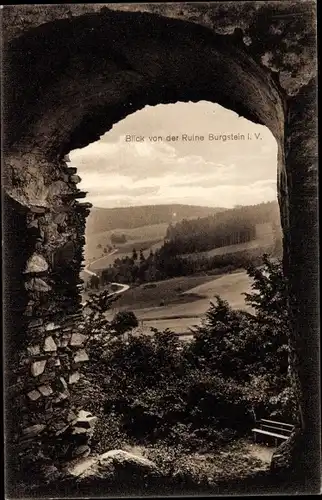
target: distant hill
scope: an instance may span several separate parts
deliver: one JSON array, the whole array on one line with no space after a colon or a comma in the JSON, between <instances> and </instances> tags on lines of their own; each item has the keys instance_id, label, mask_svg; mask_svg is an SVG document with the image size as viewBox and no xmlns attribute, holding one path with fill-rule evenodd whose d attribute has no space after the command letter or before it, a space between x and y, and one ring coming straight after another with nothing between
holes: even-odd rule
<instances>
[{"instance_id":1,"label":"distant hill","mask_svg":"<svg viewBox=\"0 0 322 500\"><path fill-rule=\"evenodd\" d=\"M281 240L281 232L279 207L277 201L272 201L255 205L243 206L238 206L209 216L188 220L184 219L176 224L168 227L166 235L167 244L178 254L192 254L198 252L202 252L238 244L243 244L256 239L262 241L270 242Z\"/></svg>"},{"instance_id":2,"label":"distant hill","mask_svg":"<svg viewBox=\"0 0 322 500\"><path fill-rule=\"evenodd\" d=\"M192 218L205 217L227 210L219 207L213 207L195 206L179 204L166 204L164 205L151 205L130 207L110 208L101 208L93 207L87 219L86 228L86 234L91 235L116 229L131 229L149 225L164 223L168 223Z\"/></svg>"}]
</instances>

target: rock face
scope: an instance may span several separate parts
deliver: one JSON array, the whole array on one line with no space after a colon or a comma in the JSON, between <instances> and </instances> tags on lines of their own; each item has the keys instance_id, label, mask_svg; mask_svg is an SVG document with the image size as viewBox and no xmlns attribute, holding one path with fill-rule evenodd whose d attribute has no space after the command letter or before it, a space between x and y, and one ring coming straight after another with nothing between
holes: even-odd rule
<instances>
[{"instance_id":1,"label":"rock face","mask_svg":"<svg viewBox=\"0 0 322 500\"><path fill-rule=\"evenodd\" d=\"M112 450L98 456L76 461L68 467L68 473L72 476L77 477L78 481L91 480L91 481L109 479L118 471L122 470L124 473L140 475L154 475L158 473L158 469L155 463L148 459L142 456L136 455L120 449Z\"/></svg>"},{"instance_id":2,"label":"rock face","mask_svg":"<svg viewBox=\"0 0 322 500\"><path fill-rule=\"evenodd\" d=\"M291 338L293 378L298 396L307 446L304 460L301 445L298 460L309 464L305 471L305 484L319 484L319 442L311 439L319 427L318 391L312 395L319 382L318 364L319 338L317 315L318 289L311 284L319 282L317 267L317 171L315 7L311 2L269 2L235 2L204 4L170 4L103 5L5 6L3 10L3 32L6 67L4 74L6 131L4 177L4 218L6 336L9 342L6 357L7 369L23 381L10 392L8 453L33 460L35 447L50 460L87 452L90 439L82 441L83 432L75 435L67 415L78 411L73 402L73 375L89 359L85 349L79 342L71 344L72 335L78 332L82 318L79 274L83 259L85 222L92 204L77 201L86 194L77 189L77 169L68 165L67 153L95 141L121 119L146 105L205 100L217 102L244 117L269 128L278 142L278 188L284 239L284 271L289 280L293 332ZM46 431L34 436L21 456L18 452L23 429L36 423L46 426ZM55 446L48 452L48 436L54 440ZM53 389L52 393L40 391L44 386ZM63 376L67 388L58 382Z\"/></svg>"}]
</instances>

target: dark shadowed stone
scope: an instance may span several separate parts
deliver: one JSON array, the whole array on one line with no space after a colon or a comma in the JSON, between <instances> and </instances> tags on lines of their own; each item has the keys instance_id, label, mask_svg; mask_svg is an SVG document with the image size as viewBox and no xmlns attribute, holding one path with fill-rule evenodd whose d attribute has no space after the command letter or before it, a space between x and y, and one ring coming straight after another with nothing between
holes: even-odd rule
<instances>
[{"instance_id":1,"label":"dark shadowed stone","mask_svg":"<svg viewBox=\"0 0 322 500\"><path fill-rule=\"evenodd\" d=\"M48 292L52 289L51 288L45 281L40 278L33 278L31 279L25 283L25 287L27 291L28 290L38 292Z\"/></svg>"},{"instance_id":2,"label":"dark shadowed stone","mask_svg":"<svg viewBox=\"0 0 322 500\"><path fill-rule=\"evenodd\" d=\"M54 267L63 267L67 265L74 259L76 251L76 248L74 242L70 241L64 245L60 248L58 249L54 255Z\"/></svg>"},{"instance_id":3,"label":"dark shadowed stone","mask_svg":"<svg viewBox=\"0 0 322 500\"><path fill-rule=\"evenodd\" d=\"M42 385L44 386L39 386L38 389L41 394L46 397L52 394L53 392L52 388L48 385Z\"/></svg>"},{"instance_id":4,"label":"dark shadowed stone","mask_svg":"<svg viewBox=\"0 0 322 500\"><path fill-rule=\"evenodd\" d=\"M39 435L46 427L46 425L41 424L37 424L35 425L34 425L24 429L23 431L23 435L26 437L33 437Z\"/></svg>"},{"instance_id":5,"label":"dark shadowed stone","mask_svg":"<svg viewBox=\"0 0 322 500\"><path fill-rule=\"evenodd\" d=\"M89 455L90 453L90 447L87 445L82 445L75 449L75 450L73 454L76 458L76 456L81 456L85 457Z\"/></svg>"},{"instance_id":6,"label":"dark shadowed stone","mask_svg":"<svg viewBox=\"0 0 322 500\"><path fill-rule=\"evenodd\" d=\"M66 218L67 217L65 212L61 212L57 214L54 218L54 222L59 225L63 224L65 222Z\"/></svg>"},{"instance_id":7,"label":"dark shadowed stone","mask_svg":"<svg viewBox=\"0 0 322 500\"><path fill-rule=\"evenodd\" d=\"M29 392L27 395L30 400L34 401L38 400L41 396L41 394L36 390Z\"/></svg>"},{"instance_id":8,"label":"dark shadowed stone","mask_svg":"<svg viewBox=\"0 0 322 500\"><path fill-rule=\"evenodd\" d=\"M46 207L36 206L31 206L30 209L32 212L40 214L44 213L48 210L47 209Z\"/></svg>"},{"instance_id":9,"label":"dark shadowed stone","mask_svg":"<svg viewBox=\"0 0 322 500\"><path fill-rule=\"evenodd\" d=\"M65 390L69 387L68 386L64 378L62 377L60 377L59 380L60 381L59 384L63 390Z\"/></svg>"},{"instance_id":10,"label":"dark shadowed stone","mask_svg":"<svg viewBox=\"0 0 322 500\"><path fill-rule=\"evenodd\" d=\"M37 219L30 221L28 224L28 228L30 228L37 229L39 224L38 225L38 220Z\"/></svg>"},{"instance_id":11,"label":"dark shadowed stone","mask_svg":"<svg viewBox=\"0 0 322 500\"><path fill-rule=\"evenodd\" d=\"M35 345L27 347L27 350L30 355L34 356L39 354L40 352L40 346L38 345Z\"/></svg>"},{"instance_id":12,"label":"dark shadowed stone","mask_svg":"<svg viewBox=\"0 0 322 500\"><path fill-rule=\"evenodd\" d=\"M74 175L70 176L70 182L75 183L75 184L80 183L82 179L77 175Z\"/></svg>"}]
</instances>

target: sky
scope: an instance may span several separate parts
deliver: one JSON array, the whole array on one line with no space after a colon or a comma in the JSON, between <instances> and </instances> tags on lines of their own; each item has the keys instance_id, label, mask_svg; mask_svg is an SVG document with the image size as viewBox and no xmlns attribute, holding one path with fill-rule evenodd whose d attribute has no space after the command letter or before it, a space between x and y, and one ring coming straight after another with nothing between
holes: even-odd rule
<instances>
[{"instance_id":1,"label":"sky","mask_svg":"<svg viewBox=\"0 0 322 500\"><path fill-rule=\"evenodd\" d=\"M70 166L76 166L82 181L78 187L88 192L86 199L96 207L115 207L173 203L231 208L236 205L249 205L277 199L277 143L270 131L265 126L257 125L216 104L204 101L196 103L179 103L165 105L147 106L114 125L112 129L102 136L100 140L91 144L84 148L72 151L69 155L71 161ZM204 141L186 140L191 136L204 136ZM162 136L162 141L149 140L153 136ZM170 141L168 135L177 139ZM133 136L140 137L138 142Z\"/></svg>"}]
</instances>

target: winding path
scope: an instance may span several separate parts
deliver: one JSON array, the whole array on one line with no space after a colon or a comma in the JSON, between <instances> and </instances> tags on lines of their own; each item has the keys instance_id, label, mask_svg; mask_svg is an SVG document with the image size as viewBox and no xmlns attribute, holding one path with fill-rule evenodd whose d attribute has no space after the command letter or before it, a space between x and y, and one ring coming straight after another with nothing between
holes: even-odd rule
<instances>
[{"instance_id":1,"label":"winding path","mask_svg":"<svg viewBox=\"0 0 322 500\"><path fill-rule=\"evenodd\" d=\"M110 293L111 297L113 295L117 295L123 293L129 289L130 287L129 285L120 283L119 283L114 282L110 285L119 287L119 289ZM89 269L89 266L94 263L98 262L99 260L104 259L107 257L105 256L98 259L97 259L90 263L85 266L84 271L85 272L92 276L97 276L97 274ZM110 256L114 254L119 250L115 249L106 256Z\"/></svg>"},{"instance_id":2,"label":"winding path","mask_svg":"<svg viewBox=\"0 0 322 500\"><path fill-rule=\"evenodd\" d=\"M84 272L86 272L92 276L97 276L97 274L89 269L89 266L101 260L106 259L106 257L110 256L114 254L118 251L118 249L114 249L113 251L108 254L93 261L86 265L84 269Z\"/></svg>"}]
</instances>

